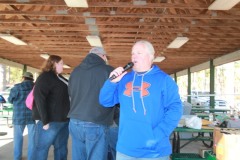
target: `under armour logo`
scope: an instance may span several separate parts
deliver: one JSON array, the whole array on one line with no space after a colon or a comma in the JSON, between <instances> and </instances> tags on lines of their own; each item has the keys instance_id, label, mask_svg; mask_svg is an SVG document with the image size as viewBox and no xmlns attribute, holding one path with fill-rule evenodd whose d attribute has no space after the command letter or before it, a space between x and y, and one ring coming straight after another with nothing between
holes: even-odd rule
<instances>
[{"instance_id":1,"label":"under armour logo","mask_svg":"<svg viewBox=\"0 0 240 160\"><path fill-rule=\"evenodd\" d=\"M128 82L125 87L126 87L126 90L124 91L124 95L131 97L132 91L137 92L141 92L142 97L149 95L149 91L147 90L150 86L150 84L145 82L142 83L142 86L133 86L132 88L132 82Z\"/></svg>"}]
</instances>

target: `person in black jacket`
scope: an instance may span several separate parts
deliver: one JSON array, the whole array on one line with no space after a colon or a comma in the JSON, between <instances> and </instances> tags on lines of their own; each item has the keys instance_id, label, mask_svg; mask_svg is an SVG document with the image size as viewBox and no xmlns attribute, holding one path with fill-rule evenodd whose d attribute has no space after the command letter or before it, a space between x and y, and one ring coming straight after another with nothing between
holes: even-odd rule
<instances>
[{"instance_id":1,"label":"person in black jacket","mask_svg":"<svg viewBox=\"0 0 240 160\"><path fill-rule=\"evenodd\" d=\"M70 119L69 128L70 134L72 138L72 160L106 160L108 151L108 134L109 126L113 124L113 120L114 108L105 108L99 104L99 93L101 88L105 81L109 76L109 74L114 68L106 64L107 60L106 54L102 47L95 47L90 50L90 52L85 58L80 65L75 68L71 74L69 80L69 95L71 100L70 107L70 111L68 115Z\"/></svg>"},{"instance_id":2,"label":"person in black jacket","mask_svg":"<svg viewBox=\"0 0 240 160\"><path fill-rule=\"evenodd\" d=\"M56 55L51 55L46 62L39 77L37 78L34 89L34 99L33 112L32 110L34 120L36 120L35 141L34 147L33 160L47 160L49 148L52 144L54 147L54 160L66 160L68 151L67 146L69 134L68 126L69 120L67 117L67 113L69 112L70 104L68 92L68 82L61 74L63 70L63 61L61 57Z\"/></svg>"}]
</instances>

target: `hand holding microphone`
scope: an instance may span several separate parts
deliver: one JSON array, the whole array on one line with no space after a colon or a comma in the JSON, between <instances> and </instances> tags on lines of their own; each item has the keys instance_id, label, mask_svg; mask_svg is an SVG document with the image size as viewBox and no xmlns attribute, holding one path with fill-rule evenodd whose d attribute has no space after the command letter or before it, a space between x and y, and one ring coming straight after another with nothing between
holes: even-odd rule
<instances>
[{"instance_id":1,"label":"hand holding microphone","mask_svg":"<svg viewBox=\"0 0 240 160\"><path fill-rule=\"evenodd\" d=\"M111 81L115 79L116 78L129 69L131 69L133 67L134 63L133 62L129 62L127 65L122 68L123 67L119 67L114 70L111 74L110 78L108 79Z\"/></svg>"}]
</instances>

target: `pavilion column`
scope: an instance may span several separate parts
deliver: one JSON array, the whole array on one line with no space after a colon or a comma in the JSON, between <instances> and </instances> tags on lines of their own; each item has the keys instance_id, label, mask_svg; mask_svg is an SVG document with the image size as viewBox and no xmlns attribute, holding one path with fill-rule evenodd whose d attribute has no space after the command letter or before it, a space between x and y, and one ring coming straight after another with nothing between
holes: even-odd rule
<instances>
[{"instance_id":1,"label":"pavilion column","mask_svg":"<svg viewBox=\"0 0 240 160\"><path fill-rule=\"evenodd\" d=\"M23 67L23 72L24 74L27 70L27 65L24 64Z\"/></svg>"},{"instance_id":2,"label":"pavilion column","mask_svg":"<svg viewBox=\"0 0 240 160\"><path fill-rule=\"evenodd\" d=\"M188 74L188 95L191 95L191 74L190 69L189 67L187 72L188 72L187 76ZM187 102L191 103L191 96L188 96L187 98Z\"/></svg>"},{"instance_id":3,"label":"pavilion column","mask_svg":"<svg viewBox=\"0 0 240 160\"><path fill-rule=\"evenodd\" d=\"M211 95L215 94L215 66L213 64L213 60L210 60L210 93ZM215 108L215 102L214 104L215 100L215 96L210 96L210 104L211 108Z\"/></svg>"}]
</instances>

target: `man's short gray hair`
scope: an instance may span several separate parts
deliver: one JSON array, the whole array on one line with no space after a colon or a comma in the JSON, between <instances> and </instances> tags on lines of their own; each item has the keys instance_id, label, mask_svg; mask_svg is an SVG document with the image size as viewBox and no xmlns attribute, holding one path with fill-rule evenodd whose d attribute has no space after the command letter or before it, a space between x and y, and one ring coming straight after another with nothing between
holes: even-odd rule
<instances>
[{"instance_id":1,"label":"man's short gray hair","mask_svg":"<svg viewBox=\"0 0 240 160\"><path fill-rule=\"evenodd\" d=\"M105 50L101 47L93 47L89 52L89 54L92 53L100 55L106 55L106 54Z\"/></svg>"},{"instance_id":2,"label":"man's short gray hair","mask_svg":"<svg viewBox=\"0 0 240 160\"><path fill-rule=\"evenodd\" d=\"M152 44L148 41L144 40L139 40L141 41L137 41L134 45L137 44L141 43L139 44L144 44L147 48L150 54L153 55L154 58L155 50Z\"/></svg>"}]
</instances>

